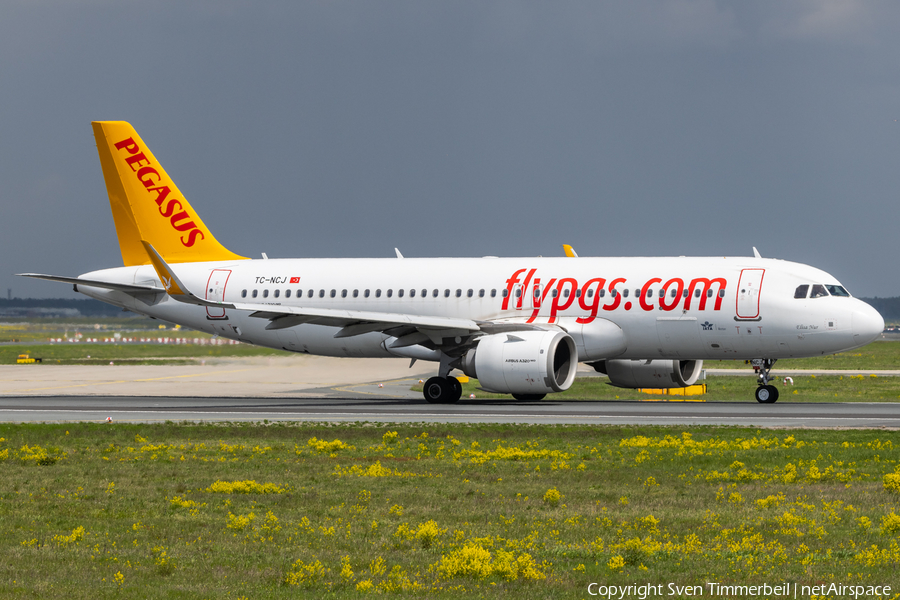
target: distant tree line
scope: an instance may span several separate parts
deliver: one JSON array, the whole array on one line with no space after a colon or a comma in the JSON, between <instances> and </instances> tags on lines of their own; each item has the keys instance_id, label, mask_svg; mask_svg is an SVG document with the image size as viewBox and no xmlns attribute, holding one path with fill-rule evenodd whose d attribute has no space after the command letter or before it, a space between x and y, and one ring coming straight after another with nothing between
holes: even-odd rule
<instances>
[{"instance_id":1,"label":"distant tree line","mask_svg":"<svg viewBox=\"0 0 900 600\"><path fill-rule=\"evenodd\" d=\"M10 299L0 299L0 315L10 317L70 316L123 316L123 309L92 299L64 299L54 298L46 299L24 298L14 298Z\"/></svg>"},{"instance_id":2,"label":"distant tree line","mask_svg":"<svg viewBox=\"0 0 900 600\"><path fill-rule=\"evenodd\" d=\"M876 298L859 298L872 306L881 313L886 322L896 323L900 322L900 297Z\"/></svg>"}]
</instances>

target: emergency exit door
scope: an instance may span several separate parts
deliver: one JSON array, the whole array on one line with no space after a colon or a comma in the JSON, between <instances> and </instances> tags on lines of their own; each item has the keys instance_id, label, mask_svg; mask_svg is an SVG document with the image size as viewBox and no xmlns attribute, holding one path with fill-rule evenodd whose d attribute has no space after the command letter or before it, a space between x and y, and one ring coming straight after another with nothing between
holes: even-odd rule
<instances>
[{"instance_id":1,"label":"emergency exit door","mask_svg":"<svg viewBox=\"0 0 900 600\"><path fill-rule=\"evenodd\" d=\"M737 297L736 316L740 319L752 319L757 320L761 317L759 308L761 288L765 270L763 269L744 269L741 273L737 291Z\"/></svg>"},{"instance_id":2,"label":"emergency exit door","mask_svg":"<svg viewBox=\"0 0 900 600\"><path fill-rule=\"evenodd\" d=\"M206 299L215 302L224 302L226 285L231 274L231 270L217 270L212 270L208 283L206 291ZM209 319L226 319L225 308L207 307L207 314Z\"/></svg>"}]
</instances>

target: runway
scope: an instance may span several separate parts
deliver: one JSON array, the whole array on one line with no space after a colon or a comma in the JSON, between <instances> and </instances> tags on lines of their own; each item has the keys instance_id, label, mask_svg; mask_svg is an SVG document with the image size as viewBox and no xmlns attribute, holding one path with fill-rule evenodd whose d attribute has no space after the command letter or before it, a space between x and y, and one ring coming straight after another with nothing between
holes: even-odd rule
<instances>
[{"instance_id":1,"label":"runway","mask_svg":"<svg viewBox=\"0 0 900 600\"><path fill-rule=\"evenodd\" d=\"M368 359L334 359L306 356L278 358L225 360L205 365L181 366L78 366L26 365L0 366L0 422L45 422L104 421L110 416L113 423L130 422L190 421L195 422L236 421L384 422L467 423L688 425L727 425L761 427L859 428L900 428L900 404L872 403L794 403L782 401L770 406L749 401L745 403L637 401L529 401L465 399L454 405L429 405L410 387L433 371L433 365L418 363L410 370L408 361ZM587 367L580 367L579 377L595 374Z\"/></svg>"},{"instance_id":2,"label":"runway","mask_svg":"<svg viewBox=\"0 0 900 600\"><path fill-rule=\"evenodd\" d=\"M455 405L429 405L418 399L366 398L181 398L147 397L0 397L0 422L44 422L103 421L110 416L113 423L177 421L205 422L210 421L261 421L479 423L651 425L727 425L775 428L900 428L900 404L803 404L781 403L771 405L704 402L700 403L663 402L558 402L550 401L534 402L465 400Z\"/></svg>"}]
</instances>

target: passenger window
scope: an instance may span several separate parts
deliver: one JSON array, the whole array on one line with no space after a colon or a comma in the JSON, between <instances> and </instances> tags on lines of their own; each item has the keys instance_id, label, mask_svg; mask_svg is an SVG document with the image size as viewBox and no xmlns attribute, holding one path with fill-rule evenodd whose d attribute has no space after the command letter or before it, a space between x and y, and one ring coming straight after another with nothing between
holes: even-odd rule
<instances>
[{"instance_id":1,"label":"passenger window","mask_svg":"<svg viewBox=\"0 0 900 600\"><path fill-rule=\"evenodd\" d=\"M695 298L699 298L701 294L701 290L699 289L695 289L694 296Z\"/></svg>"},{"instance_id":2,"label":"passenger window","mask_svg":"<svg viewBox=\"0 0 900 600\"><path fill-rule=\"evenodd\" d=\"M592 298L593 296L593 288L589 288L587 292L587 296L588 298Z\"/></svg>"},{"instance_id":3,"label":"passenger window","mask_svg":"<svg viewBox=\"0 0 900 600\"><path fill-rule=\"evenodd\" d=\"M625 297L627 298L629 294L629 290L627 288L623 290L623 297Z\"/></svg>"},{"instance_id":4,"label":"passenger window","mask_svg":"<svg viewBox=\"0 0 900 600\"><path fill-rule=\"evenodd\" d=\"M677 294L677 291L674 287L672 290L671 288L670 296L673 298L675 298Z\"/></svg>"},{"instance_id":5,"label":"passenger window","mask_svg":"<svg viewBox=\"0 0 900 600\"><path fill-rule=\"evenodd\" d=\"M411 298L414 298L416 295L416 291L415 289L411 289L409 294Z\"/></svg>"},{"instance_id":6,"label":"passenger window","mask_svg":"<svg viewBox=\"0 0 900 600\"><path fill-rule=\"evenodd\" d=\"M444 297L447 298L450 296L450 291L449 289L445 289L444 292Z\"/></svg>"},{"instance_id":7,"label":"passenger window","mask_svg":"<svg viewBox=\"0 0 900 600\"><path fill-rule=\"evenodd\" d=\"M576 289L575 294L576 298L580 298L582 294L582 293L581 289Z\"/></svg>"},{"instance_id":8,"label":"passenger window","mask_svg":"<svg viewBox=\"0 0 900 600\"><path fill-rule=\"evenodd\" d=\"M616 297L618 293L616 289L614 288L610 290L610 294L612 298L614 298Z\"/></svg>"},{"instance_id":9,"label":"passenger window","mask_svg":"<svg viewBox=\"0 0 900 600\"><path fill-rule=\"evenodd\" d=\"M325 294L325 290L324 289L320 289L319 292L319 296L320 298L324 298Z\"/></svg>"},{"instance_id":10,"label":"passenger window","mask_svg":"<svg viewBox=\"0 0 900 600\"><path fill-rule=\"evenodd\" d=\"M841 286L835 285L826 285L825 287L832 296L843 297L850 297L849 293L846 289Z\"/></svg>"},{"instance_id":11,"label":"passenger window","mask_svg":"<svg viewBox=\"0 0 900 600\"><path fill-rule=\"evenodd\" d=\"M810 298L815 298L828 296L828 292L826 290L824 285L816 284L812 285L812 290Z\"/></svg>"},{"instance_id":12,"label":"passenger window","mask_svg":"<svg viewBox=\"0 0 900 600\"><path fill-rule=\"evenodd\" d=\"M686 289L684 289L682 295L683 298L687 298L689 294L689 291Z\"/></svg>"},{"instance_id":13,"label":"passenger window","mask_svg":"<svg viewBox=\"0 0 900 600\"><path fill-rule=\"evenodd\" d=\"M354 289L352 295L355 299L356 298L359 296L359 291L358 289Z\"/></svg>"},{"instance_id":14,"label":"passenger window","mask_svg":"<svg viewBox=\"0 0 900 600\"><path fill-rule=\"evenodd\" d=\"M386 296L389 298L392 297L393 292L392 289L388 289L386 292Z\"/></svg>"},{"instance_id":15,"label":"passenger window","mask_svg":"<svg viewBox=\"0 0 900 600\"><path fill-rule=\"evenodd\" d=\"M712 289L708 289L707 292L707 298L711 298L713 296L713 292Z\"/></svg>"},{"instance_id":16,"label":"passenger window","mask_svg":"<svg viewBox=\"0 0 900 600\"><path fill-rule=\"evenodd\" d=\"M274 297L277 298L280 296L280 290L276 289L275 291L274 289Z\"/></svg>"},{"instance_id":17,"label":"passenger window","mask_svg":"<svg viewBox=\"0 0 900 600\"><path fill-rule=\"evenodd\" d=\"M242 298L246 298L247 296L247 291L245 288L243 291L242 289L241 296Z\"/></svg>"},{"instance_id":18,"label":"passenger window","mask_svg":"<svg viewBox=\"0 0 900 600\"><path fill-rule=\"evenodd\" d=\"M504 298L508 297L508 291L507 289L503 289L501 295ZM493 296L493 292L492 290L492 294Z\"/></svg>"},{"instance_id":19,"label":"passenger window","mask_svg":"<svg viewBox=\"0 0 900 600\"><path fill-rule=\"evenodd\" d=\"M252 292L252 297L255 298L258 296L258 290L254 289Z\"/></svg>"},{"instance_id":20,"label":"passenger window","mask_svg":"<svg viewBox=\"0 0 900 600\"><path fill-rule=\"evenodd\" d=\"M402 298L404 295L404 291L402 288L398 290L398 297ZM388 291L388 295L390 298L391 292L391 290Z\"/></svg>"},{"instance_id":21,"label":"passenger window","mask_svg":"<svg viewBox=\"0 0 900 600\"><path fill-rule=\"evenodd\" d=\"M474 293L472 289L469 289L467 292L467 297L471 298L472 296L473 298Z\"/></svg>"},{"instance_id":22,"label":"passenger window","mask_svg":"<svg viewBox=\"0 0 900 600\"><path fill-rule=\"evenodd\" d=\"M720 298L724 298L725 296L725 291L724 289L720 289L718 294Z\"/></svg>"},{"instance_id":23,"label":"passenger window","mask_svg":"<svg viewBox=\"0 0 900 600\"><path fill-rule=\"evenodd\" d=\"M364 297L367 298L370 296L370 291L369 289L365 289L364 292Z\"/></svg>"},{"instance_id":24,"label":"passenger window","mask_svg":"<svg viewBox=\"0 0 900 600\"><path fill-rule=\"evenodd\" d=\"M422 298L426 298L427 296L427 291L426 289L422 289L421 292L421 296Z\"/></svg>"},{"instance_id":25,"label":"passenger window","mask_svg":"<svg viewBox=\"0 0 900 600\"><path fill-rule=\"evenodd\" d=\"M551 296L554 298L558 297L559 291L558 289L554 288L551 293Z\"/></svg>"},{"instance_id":26,"label":"passenger window","mask_svg":"<svg viewBox=\"0 0 900 600\"><path fill-rule=\"evenodd\" d=\"M334 289L333 288L330 292L330 296L331 298L335 298L336 296L336 290Z\"/></svg>"},{"instance_id":27,"label":"passenger window","mask_svg":"<svg viewBox=\"0 0 900 600\"><path fill-rule=\"evenodd\" d=\"M285 291L285 296L286 298L290 298L291 296L291 290L289 289Z\"/></svg>"},{"instance_id":28,"label":"passenger window","mask_svg":"<svg viewBox=\"0 0 900 600\"><path fill-rule=\"evenodd\" d=\"M647 298L652 298L654 293L653 289L648 288L647 291Z\"/></svg>"},{"instance_id":29,"label":"passenger window","mask_svg":"<svg viewBox=\"0 0 900 600\"><path fill-rule=\"evenodd\" d=\"M375 293L375 297L378 298L380 298L382 293L380 289L376 289Z\"/></svg>"},{"instance_id":30,"label":"passenger window","mask_svg":"<svg viewBox=\"0 0 900 600\"><path fill-rule=\"evenodd\" d=\"M568 288L563 290L563 294L564 298L568 298L570 293L569 289Z\"/></svg>"},{"instance_id":31,"label":"passenger window","mask_svg":"<svg viewBox=\"0 0 900 600\"><path fill-rule=\"evenodd\" d=\"M806 299L810 286L808 284L804 284L797 287L794 294L794 299Z\"/></svg>"},{"instance_id":32,"label":"passenger window","mask_svg":"<svg viewBox=\"0 0 900 600\"><path fill-rule=\"evenodd\" d=\"M437 298L439 294L439 290L438 289L434 289L432 293L433 297Z\"/></svg>"},{"instance_id":33,"label":"passenger window","mask_svg":"<svg viewBox=\"0 0 900 600\"><path fill-rule=\"evenodd\" d=\"M601 298L605 297L606 294L606 290L602 288L601 287L598 292L599 297Z\"/></svg>"},{"instance_id":34,"label":"passenger window","mask_svg":"<svg viewBox=\"0 0 900 600\"><path fill-rule=\"evenodd\" d=\"M482 298L485 296L485 291L484 289L480 289L479 292L479 297Z\"/></svg>"},{"instance_id":35,"label":"passenger window","mask_svg":"<svg viewBox=\"0 0 900 600\"><path fill-rule=\"evenodd\" d=\"M456 292L456 297L458 297L458 298L462 296L462 291L461 289L457 289Z\"/></svg>"},{"instance_id":36,"label":"passenger window","mask_svg":"<svg viewBox=\"0 0 900 600\"><path fill-rule=\"evenodd\" d=\"M309 289L307 295L308 298L312 298L314 295L314 291L313 289Z\"/></svg>"},{"instance_id":37,"label":"passenger window","mask_svg":"<svg viewBox=\"0 0 900 600\"><path fill-rule=\"evenodd\" d=\"M517 286L515 292L515 296L516 298L520 298L522 294L522 292L521 287Z\"/></svg>"},{"instance_id":38,"label":"passenger window","mask_svg":"<svg viewBox=\"0 0 900 600\"><path fill-rule=\"evenodd\" d=\"M268 289L264 289L266 290L263 290L263 298L267 298L269 294L269 290Z\"/></svg>"}]
</instances>

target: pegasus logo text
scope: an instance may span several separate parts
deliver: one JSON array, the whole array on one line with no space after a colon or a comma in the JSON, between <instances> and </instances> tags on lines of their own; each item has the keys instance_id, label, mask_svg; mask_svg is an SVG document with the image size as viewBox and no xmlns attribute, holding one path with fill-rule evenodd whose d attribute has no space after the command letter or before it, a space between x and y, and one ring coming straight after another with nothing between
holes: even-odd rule
<instances>
[{"instance_id":1,"label":"pegasus logo text","mask_svg":"<svg viewBox=\"0 0 900 600\"><path fill-rule=\"evenodd\" d=\"M184 209L181 200L174 198L168 199L171 189L166 185L160 185L162 177L132 138L128 138L114 144L115 149L124 150L130 155L124 161L135 174L148 193L156 195L153 199L159 208L159 212L162 217L168 218L172 228L179 232L186 232L186 236L180 236L181 243L186 247L192 247L198 239L205 239L203 232L198 228L189 213Z\"/></svg>"}]
</instances>

